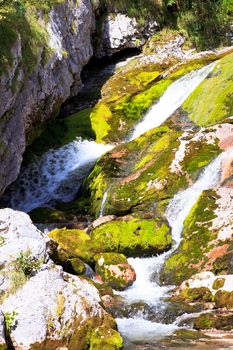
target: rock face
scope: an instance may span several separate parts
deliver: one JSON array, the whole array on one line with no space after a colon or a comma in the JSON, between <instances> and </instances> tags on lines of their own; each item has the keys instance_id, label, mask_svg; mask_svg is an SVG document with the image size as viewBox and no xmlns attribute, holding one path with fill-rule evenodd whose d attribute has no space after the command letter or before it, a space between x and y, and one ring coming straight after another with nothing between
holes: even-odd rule
<instances>
[{"instance_id":1,"label":"rock face","mask_svg":"<svg viewBox=\"0 0 233 350\"><path fill-rule=\"evenodd\" d=\"M14 58L13 67L6 70L0 77L0 98L2 102L0 109L0 133L1 137L0 154L0 193L10 183L16 179L21 163L27 140L29 142L35 137L37 128L58 112L60 105L69 97L77 93L81 85L80 74L83 66L87 64L93 53L91 41L91 37L95 24L92 7L90 0L82 0L80 1L67 1L54 7L49 14L47 26L48 39L49 57L46 61L43 59L45 48L40 48L36 67L28 78L24 77L24 72L21 67L22 59L22 48L20 36L16 41L15 45L12 48L12 54Z\"/></svg>"},{"instance_id":2,"label":"rock face","mask_svg":"<svg viewBox=\"0 0 233 350\"><path fill-rule=\"evenodd\" d=\"M101 327L105 329L107 335L110 331L118 338L118 344L122 343L119 334L114 330L115 322L98 303L101 301L98 290L90 283L78 277L65 273L61 267L54 264L49 258L49 239L45 238L40 231L33 226L28 215L8 209L0 210L1 236L0 256L1 260L1 281L0 286L1 304L0 308L4 314L9 337L15 349L21 350L31 349L36 345L38 349L51 348L62 346L69 349L84 349L89 344L91 335ZM4 322L0 316L0 342L4 345ZM103 345L106 343L103 338Z\"/></svg>"},{"instance_id":3,"label":"rock face","mask_svg":"<svg viewBox=\"0 0 233 350\"><path fill-rule=\"evenodd\" d=\"M111 13L106 15L102 23L100 31L100 37L97 42L97 45L95 53L97 57L110 56L115 53L123 49L130 48L140 48L146 41L151 35L155 33L159 26L157 22L153 21L146 21L142 24L139 24L135 18L131 18L124 14L118 13Z\"/></svg>"},{"instance_id":4,"label":"rock face","mask_svg":"<svg viewBox=\"0 0 233 350\"><path fill-rule=\"evenodd\" d=\"M9 53L12 58L11 65L5 67L0 77L0 98L2 102L0 108L0 134L1 138L0 149L0 194L17 177L22 160L22 155L27 144L33 141L40 132L41 128L46 121L57 114L62 103L68 98L76 94L82 86L80 75L82 69L88 62L93 55L92 37L94 33L96 22L91 0L70 1L66 0L57 2L54 0L54 5L47 15L40 11L36 14L37 25L41 27L46 35L43 43L38 44L34 66L28 73L23 66L25 46L19 33ZM100 57L112 54L125 48L141 47L145 42L146 38L155 32L158 23L146 21L141 27L134 18L130 18L122 13L106 15L103 25L96 55Z\"/></svg>"}]
</instances>

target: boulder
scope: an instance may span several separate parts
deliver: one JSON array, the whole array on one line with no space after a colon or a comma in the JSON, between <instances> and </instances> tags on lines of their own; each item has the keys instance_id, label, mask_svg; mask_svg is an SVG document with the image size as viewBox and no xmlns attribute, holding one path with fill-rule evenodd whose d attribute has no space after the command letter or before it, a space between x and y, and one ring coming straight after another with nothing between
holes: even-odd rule
<instances>
[{"instance_id":1,"label":"boulder","mask_svg":"<svg viewBox=\"0 0 233 350\"><path fill-rule=\"evenodd\" d=\"M104 254L99 254L95 256L96 265L95 266L95 271L102 281L113 288L117 290L123 290L132 285L136 278L136 274L132 266L128 263L126 258L124 255L115 253L102 253Z\"/></svg>"},{"instance_id":2,"label":"boulder","mask_svg":"<svg viewBox=\"0 0 233 350\"><path fill-rule=\"evenodd\" d=\"M88 346L92 332L99 327L104 326L107 335L113 329L112 333L120 340L120 336L115 330L116 324L113 318L107 314L100 304L101 300L100 295L94 284L85 279L65 273L61 267L54 264L49 257L51 246L48 238L41 233L32 223L27 214L4 208L0 213L0 230L1 234L0 253L0 263L1 267L0 282L1 309L5 317L6 326L9 340L17 350L28 350L35 347L39 349L64 347L72 350L77 349L84 349ZM75 258L69 260L74 270L80 270L80 261ZM0 316L0 341L4 342L4 324Z\"/></svg>"}]
</instances>

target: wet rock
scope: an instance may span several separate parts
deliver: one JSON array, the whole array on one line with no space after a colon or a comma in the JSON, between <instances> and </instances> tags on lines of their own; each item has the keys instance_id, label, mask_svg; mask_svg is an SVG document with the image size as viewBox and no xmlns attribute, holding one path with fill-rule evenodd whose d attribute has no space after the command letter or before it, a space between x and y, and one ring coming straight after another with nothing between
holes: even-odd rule
<instances>
[{"instance_id":1,"label":"wet rock","mask_svg":"<svg viewBox=\"0 0 233 350\"><path fill-rule=\"evenodd\" d=\"M189 302L211 302L212 300L212 294L208 287L201 287L199 288L187 288L182 291L179 295L180 295L180 297Z\"/></svg>"},{"instance_id":2,"label":"wet rock","mask_svg":"<svg viewBox=\"0 0 233 350\"><path fill-rule=\"evenodd\" d=\"M96 263L95 270L100 277L102 281L109 285L113 288L117 290L123 290L132 285L136 278L136 274L132 266L128 264L125 256L121 254L113 253L103 253L95 256Z\"/></svg>"},{"instance_id":3,"label":"wet rock","mask_svg":"<svg viewBox=\"0 0 233 350\"><path fill-rule=\"evenodd\" d=\"M198 330L213 329L222 330L229 331L227 330L232 330L233 326L233 315L229 315L229 314L224 315L216 313L204 313L194 320L194 328Z\"/></svg>"}]
</instances>

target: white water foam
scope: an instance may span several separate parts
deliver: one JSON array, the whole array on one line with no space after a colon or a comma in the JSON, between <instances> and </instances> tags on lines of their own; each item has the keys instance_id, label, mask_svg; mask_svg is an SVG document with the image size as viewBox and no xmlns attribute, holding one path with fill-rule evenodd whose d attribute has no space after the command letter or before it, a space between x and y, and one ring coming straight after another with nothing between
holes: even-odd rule
<instances>
[{"instance_id":1,"label":"white water foam","mask_svg":"<svg viewBox=\"0 0 233 350\"><path fill-rule=\"evenodd\" d=\"M116 320L118 325L118 329L121 334L122 335L131 341L136 342L153 342L157 341L161 339L165 336L169 336L170 335L179 328L176 324L163 324L149 321L144 319L124 318L121 319L117 318Z\"/></svg>"},{"instance_id":2,"label":"white water foam","mask_svg":"<svg viewBox=\"0 0 233 350\"><path fill-rule=\"evenodd\" d=\"M215 62L198 70L192 71L174 82L172 85L170 85L158 102L154 105L152 107L141 122L137 124L130 139L133 140L143 134L147 131L159 126L171 116L185 101L188 97L195 89L208 75L213 69L216 63Z\"/></svg>"},{"instance_id":3,"label":"white water foam","mask_svg":"<svg viewBox=\"0 0 233 350\"><path fill-rule=\"evenodd\" d=\"M80 138L58 149L51 149L42 156L37 158L28 166L22 170L18 179L11 187L11 208L21 210L27 212L37 207L45 206L49 206L56 201L68 202L73 200L81 184L96 161L105 153L114 147L111 145L106 145L86 140Z\"/></svg>"},{"instance_id":4,"label":"white water foam","mask_svg":"<svg viewBox=\"0 0 233 350\"><path fill-rule=\"evenodd\" d=\"M159 306L163 304L162 299L168 295L173 286L161 286L152 279L155 275L159 276L160 270L166 258L170 256L181 242L183 226L185 219L200 195L205 190L215 188L219 184L221 169L221 163L224 158L233 155L233 149L222 153L206 167L192 187L175 195L169 204L166 212L166 216L172 229L172 235L174 244L171 250L159 256L150 258L134 258L128 259L130 264L134 267L137 277L136 281L131 287L124 291L116 293L125 298L125 301L130 304L138 301L142 301L159 309ZM177 329L179 322L184 318L181 318L170 325L159 323L155 323L144 319L140 315L132 319L116 319L121 333L127 338L132 341L147 340L152 340L161 334L162 336L169 335Z\"/></svg>"}]
</instances>

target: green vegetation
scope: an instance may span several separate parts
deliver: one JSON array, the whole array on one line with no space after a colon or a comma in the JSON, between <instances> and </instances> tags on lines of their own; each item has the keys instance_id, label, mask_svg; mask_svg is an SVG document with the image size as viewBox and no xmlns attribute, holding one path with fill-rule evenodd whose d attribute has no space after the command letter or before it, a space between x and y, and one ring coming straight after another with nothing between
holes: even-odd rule
<instances>
[{"instance_id":1,"label":"green vegetation","mask_svg":"<svg viewBox=\"0 0 233 350\"><path fill-rule=\"evenodd\" d=\"M27 76L31 72L38 62L41 47L47 48L47 34L43 20L39 20L38 11L47 14L52 5L63 2L65 0L48 0L41 2L43 3L33 0L15 0L11 1L5 0L0 0L0 52L1 56L0 69L0 73L4 72L7 67L11 67L14 59L11 50L20 34L22 45L22 65L25 73Z\"/></svg>"},{"instance_id":2,"label":"green vegetation","mask_svg":"<svg viewBox=\"0 0 233 350\"><path fill-rule=\"evenodd\" d=\"M183 108L188 114L188 117L196 124L200 126L206 126L215 124L222 121L228 117L232 116L233 112L233 53L223 58L217 63L215 68L209 78L204 80L195 90L184 103Z\"/></svg>"},{"instance_id":3,"label":"green vegetation","mask_svg":"<svg viewBox=\"0 0 233 350\"><path fill-rule=\"evenodd\" d=\"M33 276L40 268L42 264L43 263L41 259L37 259L30 254L32 254L30 250L26 250L28 251L21 251L19 255L13 263L14 267L16 272L23 272L26 277L28 278Z\"/></svg>"},{"instance_id":4,"label":"green vegetation","mask_svg":"<svg viewBox=\"0 0 233 350\"><path fill-rule=\"evenodd\" d=\"M164 14L164 24L174 29L185 30L190 41L198 49L205 49L209 47L215 47L223 43L227 44L226 41L225 34L232 20L233 10L233 0L217 0L219 1L209 0L204 1L200 0L163 0L164 8L163 12Z\"/></svg>"},{"instance_id":5,"label":"green vegetation","mask_svg":"<svg viewBox=\"0 0 233 350\"><path fill-rule=\"evenodd\" d=\"M6 331L8 334L10 333L13 326L15 322L15 317L17 316L17 312L13 311L12 313L6 312L4 314L5 321Z\"/></svg>"},{"instance_id":6,"label":"green vegetation","mask_svg":"<svg viewBox=\"0 0 233 350\"><path fill-rule=\"evenodd\" d=\"M217 232L211 230L211 222L215 217L214 210L216 207L216 203L217 196L214 190L208 190L203 192L196 203L191 210L184 223L183 239L177 250L165 263L162 273L162 280L167 281L165 282L178 284L189 278L194 274L200 271L205 265L208 260L207 254L213 247L214 241L217 236Z\"/></svg>"}]
</instances>

